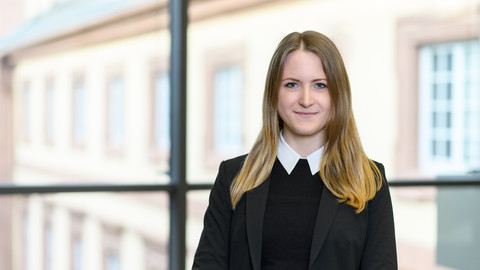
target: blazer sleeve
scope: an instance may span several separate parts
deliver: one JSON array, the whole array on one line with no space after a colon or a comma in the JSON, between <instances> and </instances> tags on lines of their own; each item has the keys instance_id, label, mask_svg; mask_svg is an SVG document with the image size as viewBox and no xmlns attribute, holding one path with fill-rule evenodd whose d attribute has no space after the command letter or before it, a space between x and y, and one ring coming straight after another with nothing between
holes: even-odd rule
<instances>
[{"instance_id":1,"label":"blazer sleeve","mask_svg":"<svg viewBox=\"0 0 480 270\"><path fill-rule=\"evenodd\" d=\"M232 206L230 198L230 184L229 177L226 172L225 161L220 164L219 171L213 187L210 194L209 203L204 218L204 227L202 232L197 250L195 254L192 270L212 270L219 269L223 270L228 269L229 236L232 210Z\"/></svg>"},{"instance_id":2,"label":"blazer sleeve","mask_svg":"<svg viewBox=\"0 0 480 270\"><path fill-rule=\"evenodd\" d=\"M373 199L368 204L368 224L366 240L361 263L361 269L366 270L382 269L383 270L394 270L398 269L394 225L394 221L392 205L388 184L386 180L383 164L377 163L376 164L381 173L382 179L382 186Z\"/></svg>"}]
</instances>

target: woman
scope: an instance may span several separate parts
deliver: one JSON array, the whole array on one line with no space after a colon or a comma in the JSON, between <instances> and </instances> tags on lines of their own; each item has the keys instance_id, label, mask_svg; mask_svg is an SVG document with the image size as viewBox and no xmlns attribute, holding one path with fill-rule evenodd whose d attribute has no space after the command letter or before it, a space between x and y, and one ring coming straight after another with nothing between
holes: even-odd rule
<instances>
[{"instance_id":1,"label":"woman","mask_svg":"<svg viewBox=\"0 0 480 270\"><path fill-rule=\"evenodd\" d=\"M272 58L266 80L263 107L263 126L259 136L249 154L222 162L210 198L204 221L204 228L194 260L193 269L252 269L256 270L281 269L383 269L397 269L396 251L392 208L390 196L382 165L370 160L363 151L353 116L349 80L341 56L332 41L322 34L312 31L290 33L281 41Z\"/></svg>"}]
</instances>

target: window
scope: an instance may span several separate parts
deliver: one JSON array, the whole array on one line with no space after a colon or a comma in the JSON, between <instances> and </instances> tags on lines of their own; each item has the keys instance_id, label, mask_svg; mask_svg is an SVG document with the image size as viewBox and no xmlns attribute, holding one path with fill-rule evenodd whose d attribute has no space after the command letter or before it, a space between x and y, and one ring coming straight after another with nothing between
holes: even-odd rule
<instances>
[{"instance_id":1,"label":"window","mask_svg":"<svg viewBox=\"0 0 480 270\"><path fill-rule=\"evenodd\" d=\"M83 243L81 238L79 235L75 235L72 240L72 269L75 270L81 270L82 268L82 261L83 247Z\"/></svg>"},{"instance_id":2,"label":"window","mask_svg":"<svg viewBox=\"0 0 480 270\"><path fill-rule=\"evenodd\" d=\"M23 90L22 92L23 96L22 103L22 121L23 119L22 131L23 139L28 141L30 139L31 133L31 92L30 85L27 81L23 86Z\"/></svg>"},{"instance_id":3,"label":"window","mask_svg":"<svg viewBox=\"0 0 480 270\"><path fill-rule=\"evenodd\" d=\"M479 66L480 61L479 42L475 40L423 45L420 49L419 55L419 164L421 171L434 171L438 173L464 172L480 168L480 92L478 76L480 71Z\"/></svg>"},{"instance_id":4,"label":"window","mask_svg":"<svg viewBox=\"0 0 480 270\"><path fill-rule=\"evenodd\" d=\"M85 119L85 86L83 78L84 77L80 77L80 76L74 79L73 90L73 144L77 146L81 146L85 144L85 130L86 126Z\"/></svg>"},{"instance_id":5,"label":"window","mask_svg":"<svg viewBox=\"0 0 480 270\"><path fill-rule=\"evenodd\" d=\"M170 87L169 74L166 68L161 68L159 64L155 63L152 69L152 78L151 107L152 105L151 114L152 119L151 124L152 128L151 133L152 152L151 154L154 159L159 159L162 161L167 162L169 157L170 147Z\"/></svg>"},{"instance_id":6,"label":"window","mask_svg":"<svg viewBox=\"0 0 480 270\"><path fill-rule=\"evenodd\" d=\"M107 142L110 151L115 152L119 152L123 148L125 139L124 120L124 81L122 77L117 75L110 78L108 82L107 113Z\"/></svg>"},{"instance_id":7,"label":"window","mask_svg":"<svg viewBox=\"0 0 480 270\"><path fill-rule=\"evenodd\" d=\"M30 259L28 254L29 252L29 223L30 225L29 218L29 214L26 205L25 205L23 210L22 217L22 265L22 269L25 270L29 269L29 263Z\"/></svg>"},{"instance_id":8,"label":"window","mask_svg":"<svg viewBox=\"0 0 480 270\"><path fill-rule=\"evenodd\" d=\"M221 155L228 155L232 153L236 153L241 151L243 147L242 132L242 84L242 74L241 67L237 65L226 66L220 67L214 71L214 119L213 144L215 151Z\"/></svg>"},{"instance_id":9,"label":"window","mask_svg":"<svg viewBox=\"0 0 480 270\"><path fill-rule=\"evenodd\" d=\"M72 214L71 217L71 270L83 270L83 251L84 247L83 238L83 229L82 231L83 220L82 216L78 214Z\"/></svg>"},{"instance_id":10,"label":"window","mask_svg":"<svg viewBox=\"0 0 480 270\"><path fill-rule=\"evenodd\" d=\"M210 169L217 168L221 160L235 156L243 153L245 147L243 119L244 111L244 99L245 95L244 86L244 47L239 45L216 49L207 53L205 58L206 82L206 89L207 97L205 105L207 114L206 121L205 135L206 139L205 150L205 166Z\"/></svg>"},{"instance_id":11,"label":"window","mask_svg":"<svg viewBox=\"0 0 480 270\"><path fill-rule=\"evenodd\" d=\"M396 154L396 169L398 177L435 177L441 174L463 174L480 166L478 133L480 123L478 107L479 93L479 44L478 35L470 30L479 27L473 16L467 15L469 19L461 18L449 20L431 17L419 19L418 17L404 18L398 22L398 75L398 144Z\"/></svg>"},{"instance_id":12,"label":"window","mask_svg":"<svg viewBox=\"0 0 480 270\"><path fill-rule=\"evenodd\" d=\"M105 269L108 270L120 270L120 266L119 257L118 253L112 252L111 251L106 254L106 262Z\"/></svg>"},{"instance_id":13,"label":"window","mask_svg":"<svg viewBox=\"0 0 480 270\"><path fill-rule=\"evenodd\" d=\"M166 247L162 246L161 244L146 240L145 243L145 248L146 252L145 256L146 260L146 265L145 269L148 270L165 270L166 266L165 262L168 260Z\"/></svg>"},{"instance_id":14,"label":"window","mask_svg":"<svg viewBox=\"0 0 480 270\"><path fill-rule=\"evenodd\" d=\"M54 83L52 79L48 79L46 84L45 93L45 136L46 142L50 144L54 142L53 141L55 136L55 118L54 120L55 112L55 94Z\"/></svg>"},{"instance_id":15,"label":"window","mask_svg":"<svg viewBox=\"0 0 480 270\"><path fill-rule=\"evenodd\" d=\"M103 241L104 249L103 255L104 261L104 270L120 270L121 266L120 267L119 236L120 233L118 229L110 228L104 228L104 237Z\"/></svg>"},{"instance_id":16,"label":"window","mask_svg":"<svg viewBox=\"0 0 480 270\"><path fill-rule=\"evenodd\" d=\"M44 226L44 269L47 270L52 270L53 268L54 256L54 251L53 244L54 246L52 223L52 216L51 218L52 212L51 207L45 207Z\"/></svg>"}]
</instances>

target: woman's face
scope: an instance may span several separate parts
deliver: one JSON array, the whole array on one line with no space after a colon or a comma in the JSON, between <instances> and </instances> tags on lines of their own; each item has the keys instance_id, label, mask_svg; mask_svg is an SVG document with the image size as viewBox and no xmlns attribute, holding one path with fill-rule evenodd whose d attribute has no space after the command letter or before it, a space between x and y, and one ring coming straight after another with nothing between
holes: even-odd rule
<instances>
[{"instance_id":1,"label":"woman's face","mask_svg":"<svg viewBox=\"0 0 480 270\"><path fill-rule=\"evenodd\" d=\"M278 94L278 113L284 123L283 132L285 140L289 143L305 138L312 139L322 145L325 143L325 126L330 113L331 101L325 73L322 64L321 59L315 54L311 52L302 50L295 50L288 55L284 64L283 73Z\"/></svg>"}]
</instances>

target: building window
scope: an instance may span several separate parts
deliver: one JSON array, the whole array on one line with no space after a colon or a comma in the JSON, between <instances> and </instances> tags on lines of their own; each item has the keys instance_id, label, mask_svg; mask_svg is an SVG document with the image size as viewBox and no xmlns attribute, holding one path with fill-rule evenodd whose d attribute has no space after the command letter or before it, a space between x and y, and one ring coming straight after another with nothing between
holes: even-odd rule
<instances>
[{"instance_id":1,"label":"building window","mask_svg":"<svg viewBox=\"0 0 480 270\"><path fill-rule=\"evenodd\" d=\"M169 157L170 147L170 88L169 73L155 66L153 69L152 76L151 108L152 128L151 132L152 158L167 162Z\"/></svg>"},{"instance_id":2,"label":"building window","mask_svg":"<svg viewBox=\"0 0 480 270\"><path fill-rule=\"evenodd\" d=\"M45 124L44 122L45 128L45 137L46 141L48 144L52 144L54 140L55 134L55 95L54 82L52 79L48 79L46 83L45 94Z\"/></svg>"},{"instance_id":3,"label":"building window","mask_svg":"<svg viewBox=\"0 0 480 270\"><path fill-rule=\"evenodd\" d=\"M168 255L168 251L165 246L162 245L158 243L155 243L151 241L145 241L145 248L146 270L166 270L167 268Z\"/></svg>"},{"instance_id":4,"label":"building window","mask_svg":"<svg viewBox=\"0 0 480 270\"><path fill-rule=\"evenodd\" d=\"M83 146L85 143L85 134L86 130L85 114L86 112L85 107L86 101L85 86L84 82L83 77L80 76L74 79L73 88L73 121L73 144L76 146Z\"/></svg>"},{"instance_id":5,"label":"building window","mask_svg":"<svg viewBox=\"0 0 480 270\"><path fill-rule=\"evenodd\" d=\"M29 215L26 205L24 205L24 207L22 215L22 248L21 246L22 254L22 269L24 270L28 270L30 266L29 265L30 258L29 257L29 241L30 237L29 230L29 226L30 222Z\"/></svg>"},{"instance_id":6,"label":"building window","mask_svg":"<svg viewBox=\"0 0 480 270\"><path fill-rule=\"evenodd\" d=\"M221 155L228 155L239 152L243 149L242 128L242 116L243 112L242 108L243 104L242 100L243 90L242 71L240 65L230 65L217 68L214 72L214 87L213 104L214 108L213 119L214 130L213 135L213 146L216 152Z\"/></svg>"},{"instance_id":7,"label":"building window","mask_svg":"<svg viewBox=\"0 0 480 270\"><path fill-rule=\"evenodd\" d=\"M22 96L22 121L23 119L22 127L22 131L23 139L27 141L30 139L31 133L31 116L32 118L31 111L31 90L30 83L26 82L23 86Z\"/></svg>"},{"instance_id":8,"label":"building window","mask_svg":"<svg viewBox=\"0 0 480 270\"><path fill-rule=\"evenodd\" d=\"M212 51L207 53L205 59L206 73L206 96L208 97L205 104L207 113L206 122L205 166L212 169L217 167L219 162L224 159L237 155L242 154L245 148L243 120L244 110L244 98L245 94L244 87L244 48L240 45L212 50Z\"/></svg>"},{"instance_id":9,"label":"building window","mask_svg":"<svg viewBox=\"0 0 480 270\"><path fill-rule=\"evenodd\" d=\"M50 207L45 207L44 224L44 269L47 270L52 270L53 268L54 256L54 251L53 244L54 246L52 222L51 213L52 212Z\"/></svg>"},{"instance_id":10,"label":"building window","mask_svg":"<svg viewBox=\"0 0 480 270\"><path fill-rule=\"evenodd\" d=\"M108 82L107 107L107 142L110 152L120 152L124 146L125 140L124 117L125 113L124 109L125 109L124 97L125 93L124 88L124 81L123 77L117 75L110 78Z\"/></svg>"},{"instance_id":11,"label":"building window","mask_svg":"<svg viewBox=\"0 0 480 270\"><path fill-rule=\"evenodd\" d=\"M72 214L71 223L71 270L83 270L83 255L84 249L83 234L82 226L83 228L83 219L81 215L77 214Z\"/></svg>"},{"instance_id":12,"label":"building window","mask_svg":"<svg viewBox=\"0 0 480 270\"><path fill-rule=\"evenodd\" d=\"M479 43L476 39L472 41L465 41L430 44L421 46L419 53L419 153L419 165L421 170L427 172L433 172L437 174L448 173L462 173L480 168L480 101L479 66L480 60Z\"/></svg>"},{"instance_id":13,"label":"building window","mask_svg":"<svg viewBox=\"0 0 480 270\"><path fill-rule=\"evenodd\" d=\"M398 144L396 154L396 169L398 177L435 177L441 174L462 174L478 168L480 164L479 127L479 66L479 38L472 29L478 29L475 14L461 18L447 20L439 18L404 18L398 22L397 44L398 54Z\"/></svg>"},{"instance_id":14,"label":"building window","mask_svg":"<svg viewBox=\"0 0 480 270\"><path fill-rule=\"evenodd\" d=\"M121 244L119 240L120 236L120 232L118 229L110 228L105 227L104 231L103 248L103 252L104 270L120 270L121 266L119 245Z\"/></svg>"}]
</instances>

